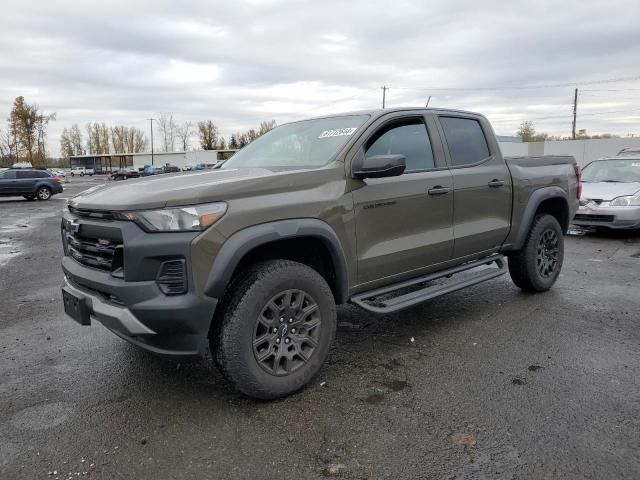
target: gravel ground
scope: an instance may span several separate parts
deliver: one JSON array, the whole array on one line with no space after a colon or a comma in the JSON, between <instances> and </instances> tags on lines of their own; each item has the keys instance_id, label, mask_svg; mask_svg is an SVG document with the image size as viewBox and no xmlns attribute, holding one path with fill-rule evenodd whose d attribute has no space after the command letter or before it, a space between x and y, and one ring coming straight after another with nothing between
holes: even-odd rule
<instances>
[{"instance_id":1,"label":"gravel ground","mask_svg":"<svg viewBox=\"0 0 640 480\"><path fill-rule=\"evenodd\" d=\"M640 233L572 235L566 238L566 258L562 275L553 291L537 295L522 294L505 276L397 314L379 317L350 306L340 307L336 345L318 379L300 394L275 402L254 402L235 392L207 359L183 365L138 351L97 324L87 329L64 316L59 289L61 285L59 215L66 198L103 180L74 178L63 194L46 203L0 198L0 478L9 480L46 478L155 479L387 478L391 479L520 478L640 479Z\"/></svg>"}]
</instances>

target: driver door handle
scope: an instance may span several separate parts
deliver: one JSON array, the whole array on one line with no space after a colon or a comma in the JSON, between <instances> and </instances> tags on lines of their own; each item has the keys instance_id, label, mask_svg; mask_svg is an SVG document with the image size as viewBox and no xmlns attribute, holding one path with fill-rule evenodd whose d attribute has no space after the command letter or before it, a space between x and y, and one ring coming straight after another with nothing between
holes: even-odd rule
<instances>
[{"instance_id":1,"label":"driver door handle","mask_svg":"<svg viewBox=\"0 0 640 480\"><path fill-rule=\"evenodd\" d=\"M501 187L505 185L505 181L503 180L498 179L494 179L488 183L488 186L492 188L497 188Z\"/></svg>"},{"instance_id":2,"label":"driver door handle","mask_svg":"<svg viewBox=\"0 0 640 480\"><path fill-rule=\"evenodd\" d=\"M449 193L450 189L450 188L437 185L433 187L428 190L428 194L433 196L438 195L444 195Z\"/></svg>"}]
</instances>

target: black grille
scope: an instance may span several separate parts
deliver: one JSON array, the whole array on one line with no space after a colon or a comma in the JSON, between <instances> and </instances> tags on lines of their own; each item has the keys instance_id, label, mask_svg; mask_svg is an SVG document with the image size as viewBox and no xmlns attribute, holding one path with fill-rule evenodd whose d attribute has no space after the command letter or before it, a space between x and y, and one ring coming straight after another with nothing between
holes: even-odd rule
<instances>
[{"instance_id":1,"label":"black grille","mask_svg":"<svg viewBox=\"0 0 640 480\"><path fill-rule=\"evenodd\" d=\"M615 216L611 215L602 215L580 214L576 214L573 220L580 220L598 222L611 222L615 220Z\"/></svg>"},{"instance_id":2,"label":"black grille","mask_svg":"<svg viewBox=\"0 0 640 480\"><path fill-rule=\"evenodd\" d=\"M122 244L115 240L87 237L76 233L65 231L65 235L67 251L69 255L81 264L108 271L117 271L122 269Z\"/></svg>"},{"instance_id":3,"label":"black grille","mask_svg":"<svg viewBox=\"0 0 640 480\"><path fill-rule=\"evenodd\" d=\"M91 218L107 220L112 220L115 218L113 213L108 211L90 210L77 209L77 208L70 206L68 208L71 213L78 216L87 218Z\"/></svg>"},{"instance_id":4,"label":"black grille","mask_svg":"<svg viewBox=\"0 0 640 480\"><path fill-rule=\"evenodd\" d=\"M164 261L159 270L157 278L157 282L161 290L167 295L177 295L185 293L187 290L187 285L184 259Z\"/></svg>"}]
</instances>

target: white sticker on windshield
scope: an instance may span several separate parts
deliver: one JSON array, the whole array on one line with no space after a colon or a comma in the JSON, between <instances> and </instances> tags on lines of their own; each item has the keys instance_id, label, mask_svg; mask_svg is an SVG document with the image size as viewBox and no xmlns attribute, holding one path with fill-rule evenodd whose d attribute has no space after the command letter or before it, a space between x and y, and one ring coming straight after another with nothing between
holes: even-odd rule
<instances>
[{"instance_id":1,"label":"white sticker on windshield","mask_svg":"<svg viewBox=\"0 0 640 480\"><path fill-rule=\"evenodd\" d=\"M640 163L632 163L632 166L635 167L640 167Z\"/></svg>"},{"instance_id":2,"label":"white sticker on windshield","mask_svg":"<svg viewBox=\"0 0 640 480\"><path fill-rule=\"evenodd\" d=\"M326 130L321 133L318 138L324 138L342 136L349 136L353 134L358 128L339 128L341 129Z\"/></svg>"}]
</instances>

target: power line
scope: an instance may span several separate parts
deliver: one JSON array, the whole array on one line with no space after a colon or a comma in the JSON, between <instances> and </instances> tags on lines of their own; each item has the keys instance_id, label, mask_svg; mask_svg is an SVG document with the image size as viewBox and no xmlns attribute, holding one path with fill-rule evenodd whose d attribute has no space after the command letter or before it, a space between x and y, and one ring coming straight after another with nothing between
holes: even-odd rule
<instances>
[{"instance_id":1,"label":"power line","mask_svg":"<svg viewBox=\"0 0 640 480\"><path fill-rule=\"evenodd\" d=\"M541 89L551 88L572 87L587 85L596 85L601 84L634 81L640 80L640 76L634 76L632 77L623 77L606 79L589 81L550 84L532 85L497 86L467 87L428 87L424 86L420 87L395 87L393 88L404 90L429 90L452 91L487 91L510 90Z\"/></svg>"}]
</instances>

